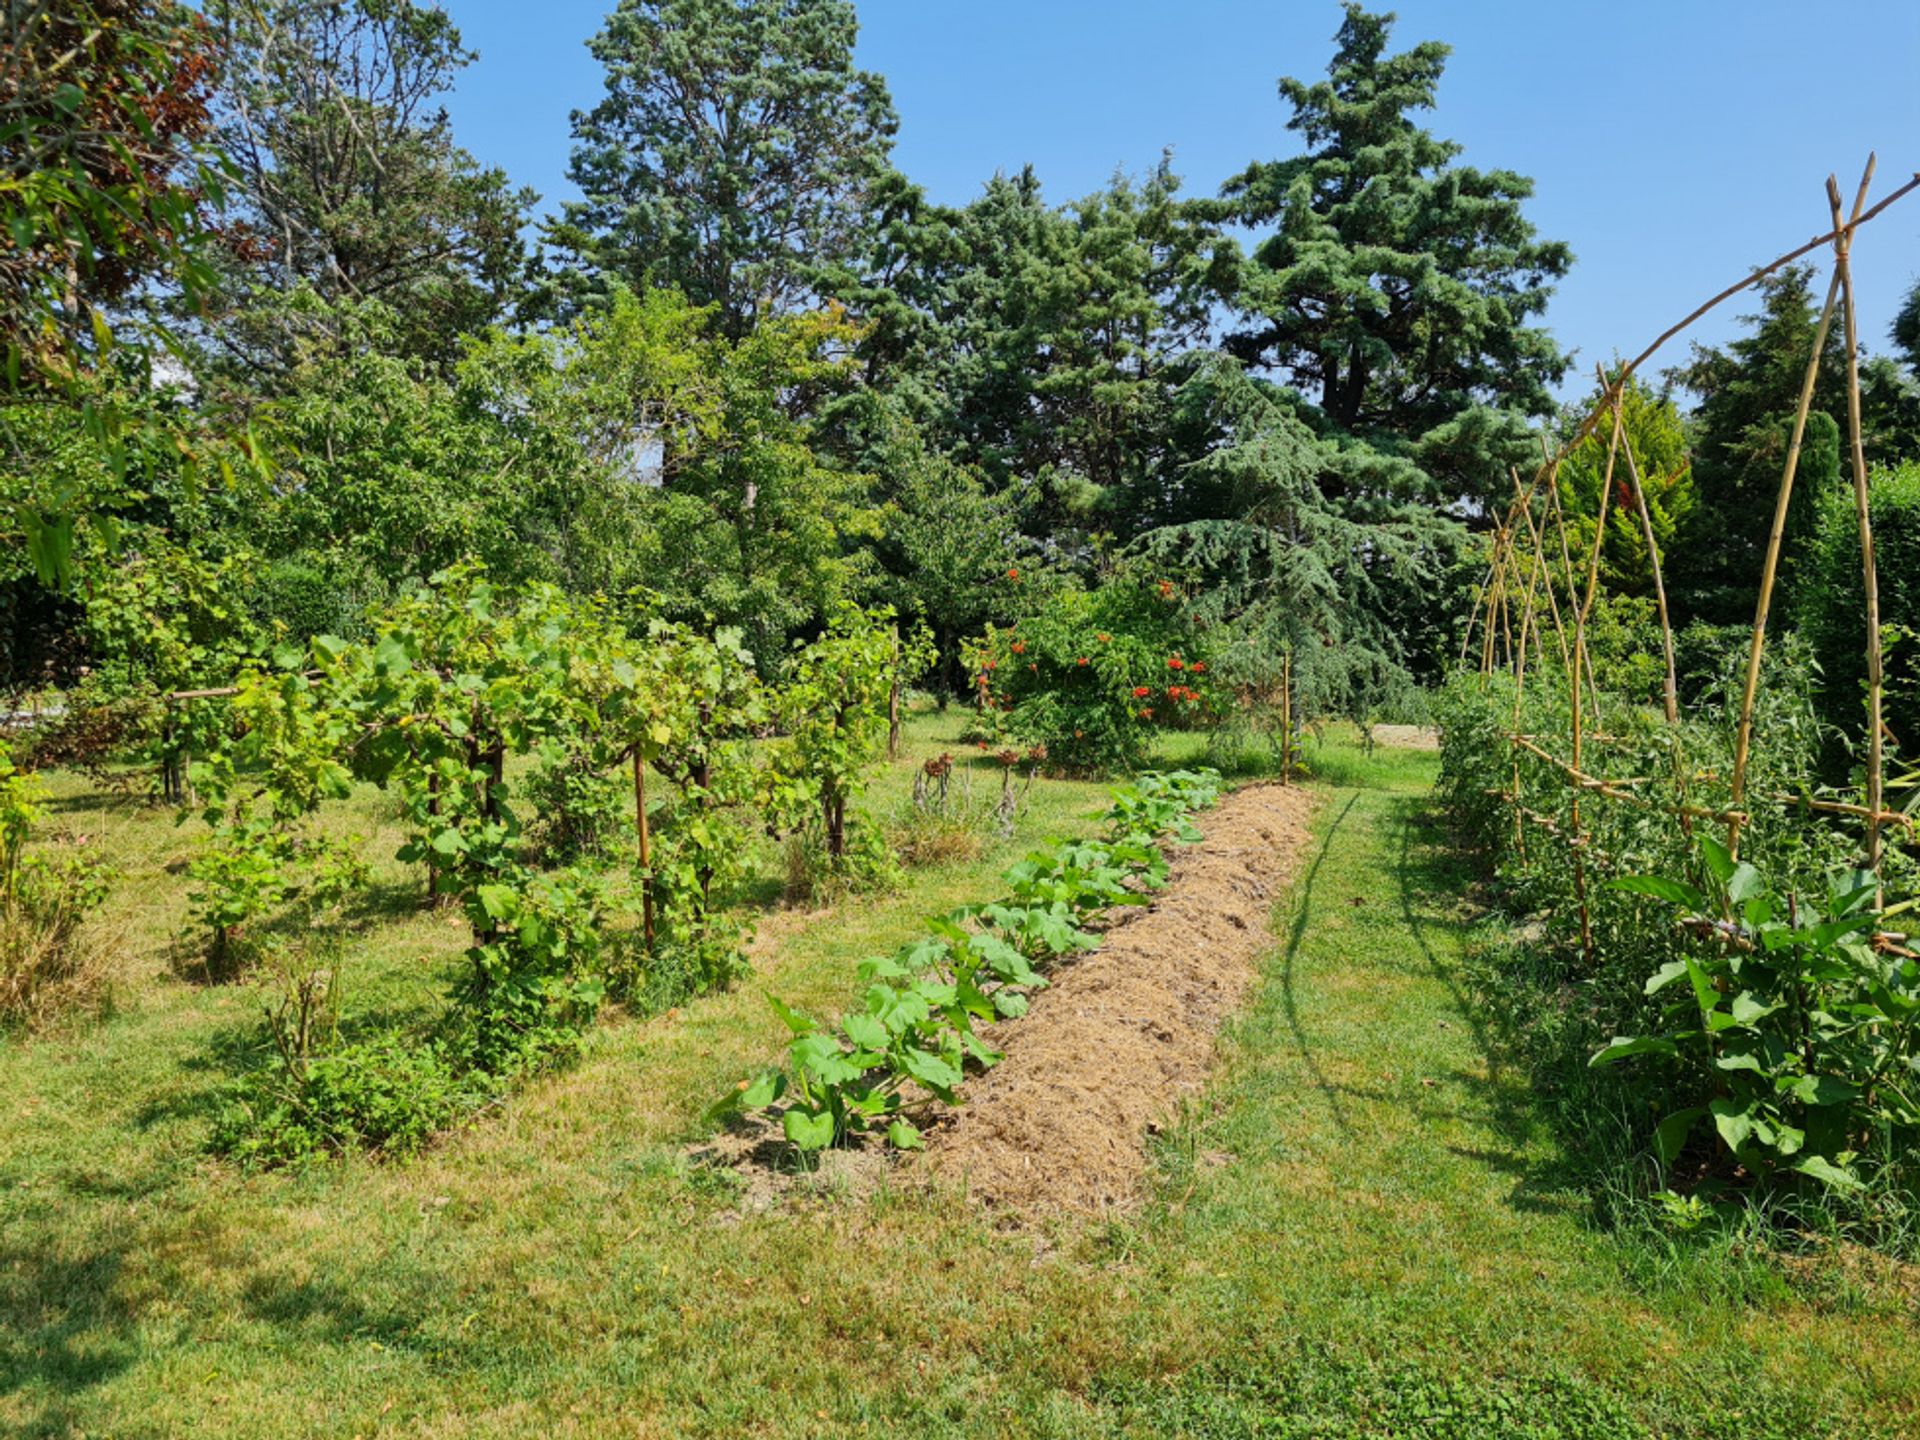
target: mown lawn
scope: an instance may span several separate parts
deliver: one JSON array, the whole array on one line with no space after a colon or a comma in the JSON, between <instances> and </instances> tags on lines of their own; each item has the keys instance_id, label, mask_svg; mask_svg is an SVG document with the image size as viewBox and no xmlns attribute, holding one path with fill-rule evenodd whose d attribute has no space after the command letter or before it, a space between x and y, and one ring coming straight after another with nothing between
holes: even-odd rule
<instances>
[{"instance_id":1,"label":"mown lawn","mask_svg":"<svg viewBox=\"0 0 1920 1440\"><path fill-rule=\"evenodd\" d=\"M594 1031L584 1060L406 1166L351 1159L296 1174L242 1175L204 1156L213 1104L251 1037L258 996L246 986L198 987L164 975L160 945L185 885L165 868L192 840L157 818L104 815L124 853L132 978L115 1016L0 1049L0 1435L1373 1436L1894 1436L1920 1429L1920 1365L1907 1301L1890 1291L1714 1282L1722 1259L1708 1252L1655 1272L1633 1242L1603 1232L1521 1083L1490 1062L1454 974L1473 925L1423 812L1434 757L1396 750L1368 757L1335 742L1317 755L1326 796L1315 846L1279 910L1265 986L1226 1042L1216 1086L1161 1147L1151 1203L1127 1221L1009 1230L952 1195L890 1191L860 1202L824 1192L743 1216L729 1178L684 1158L708 1100L779 1047L760 987L827 1009L853 990L856 961L907 936L922 911L988 895L1012 852L1041 835L1093 827L1103 790L1041 781L1014 846L917 872L903 894L787 921L753 981L649 1020L615 1018ZM386 914L356 951L357 997L390 1010L423 1003L462 943L456 922L403 909L411 878L393 868ZM959 716L915 721L914 757L948 746ZM888 773L882 808L911 784L911 760Z\"/></svg>"}]
</instances>

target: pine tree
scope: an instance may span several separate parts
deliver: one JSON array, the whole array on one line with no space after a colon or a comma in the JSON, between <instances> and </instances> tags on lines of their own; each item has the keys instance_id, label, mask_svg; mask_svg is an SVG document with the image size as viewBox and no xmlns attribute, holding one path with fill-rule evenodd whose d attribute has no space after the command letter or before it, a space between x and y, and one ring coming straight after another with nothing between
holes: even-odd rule
<instances>
[{"instance_id":1,"label":"pine tree","mask_svg":"<svg viewBox=\"0 0 1920 1440\"><path fill-rule=\"evenodd\" d=\"M1700 618L1720 625L1750 622L1795 413L1817 326L1811 267L1791 266L1758 282L1759 311L1744 318L1749 331L1721 347L1695 346L1689 362L1669 372L1667 379L1700 398L1690 417L1697 505L1668 573L1677 619ZM1845 351L1840 326L1829 327L1804 438L1787 526L1783 565L1789 585L1825 493L1840 483L1844 473L1842 433L1836 418L1845 416Z\"/></svg>"},{"instance_id":2,"label":"pine tree","mask_svg":"<svg viewBox=\"0 0 1920 1440\"><path fill-rule=\"evenodd\" d=\"M238 223L230 229L225 280L227 311L215 333L226 349L239 352L247 384L263 369L282 370L324 312L289 313L277 303L287 290L304 285L328 302L379 302L393 310L398 352L451 368L461 335L495 322L521 301L528 259L521 232L537 194L511 185L503 169L483 166L453 140L448 115L438 101L474 57L444 10L403 0L212 0L206 8L227 52L226 80L218 106L219 138L240 169ZM336 328L342 337L354 328L348 319Z\"/></svg>"},{"instance_id":3,"label":"pine tree","mask_svg":"<svg viewBox=\"0 0 1920 1440\"><path fill-rule=\"evenodd\" d=\"M575 143L569 175L586 199L569 203L546 237L567 258L555 282L562 295L579 301L614 278L636 289L675 286L696 304L717 306L722 333L737 340L751 330L761 312L803 308L818 295L818 279L863 244L869 194L883 181L897 120L884 80L852 63L858 21L851 0L621 0L589 47L606 68L606 96L594 109L573 115Z\"/></svg>"},{"instance_id":4,"label":"pine tree","mask_svg":"<svg viewBox=\"0 0 1920 1440\"><path fill-rule=\"evenodd\" d=\"M1455 163L1462 148L1418 126L1410 115L1433 107L1449 47L1428 41L1395 56L1385 53L1393 17L1348 4L1326 81L1281 80L1279 89L1294 111L1287 127L1305 140L1306 154L1253 165L1226 185L1214 215L1248 226L1277 228L1254 248L1227 297L1247 323L1227 340L1232 354L1283 375L1312 401L1317 429L1420 464L1438 500L1496 501L1510 487L1504 466L1516 453L1512 425L1487 416L1463 425L1462 414L1476 408L1544 416L1567 361L1546 331L1533 324L1573 257L1563 243L1540 241L1522 211L1533 182L1509 170L1483 171ZM1372 471L1351 466L1346 484L1363 489L1410 479L1404 466Z\"/></svg>"}]
</instances>

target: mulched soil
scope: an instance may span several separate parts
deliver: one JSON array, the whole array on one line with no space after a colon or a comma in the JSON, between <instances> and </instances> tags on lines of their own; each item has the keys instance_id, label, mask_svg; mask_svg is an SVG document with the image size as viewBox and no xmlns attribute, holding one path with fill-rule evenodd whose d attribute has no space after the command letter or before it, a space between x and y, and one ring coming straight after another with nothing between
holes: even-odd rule
<instances>
[{"instance_id":1,"label":"mulched soil","mask_svg":"<svg viewBox=\"0 0 1920 1440\"><path fill-rule=\"evenodd\" d=\"M1175 849L1170 882L1149 908L1127 911L1099 948L1052 973L1052 986L1036 995L1028 1015L989 1036L1007 1055L999 1066L968 1084L965 1105L929 1132L925 1169L937 1180L960 1183L979 1201L1035 1218L1065 1211L1099 1215L1135 1204L1149 1135L1176 1115L1181 1100L1204 1086L1220 1024L1243 1004L1258 975L1257 958L1274 943L1269 923L1275 899L1305 847L1316 791L1267 784L1238 789L1198 818L1205 840Z\"/></svg>"},{"instance_id":2,"label":"mulched soil","mask_svg":"<svg viewBox=\"0 0 1920 1440\"><path fill-rule=\"evenodd\" d=\"M1173 848L1169 882L1149 906L1119 910L1099 948L1055 968L1025 1017L982 1032L1006 1057L992 1071L968 1077L961 1108L943 1115L927 1130L924 1156L896 1157L877 1141L825 1154L811 1173L798 1169L777 1128L758 1117L740 1117L731 1129L692 1149L690 1160L733 1170L742 1184L742 1209L751 1212L803 1197L860 1196L888 1184L954 1186L1013 1220L1116 1213L1137 1204L1150 1135L1176 1117L1181 1101L1204 1087L1221 1023L1241 1006L1258 977L1258 957L1273 944L1270 911L1303 850L1319 795L1312 789L1262 784L1239 789L1196 818L1205 839Z\"/></svg>"}]
</instances>

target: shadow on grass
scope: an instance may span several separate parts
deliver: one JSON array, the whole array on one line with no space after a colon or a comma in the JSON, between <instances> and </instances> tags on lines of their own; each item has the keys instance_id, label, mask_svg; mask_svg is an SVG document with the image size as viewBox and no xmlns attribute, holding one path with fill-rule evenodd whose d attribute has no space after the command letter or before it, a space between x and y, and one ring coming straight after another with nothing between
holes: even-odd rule
<instances>
[{"instance_id":1,"label":"shadow on grass","mask_svg":"<svg viewBox=\"0 0 1920 1440\"><path fill-rule=\"evenodd\" d=\"M423 1271L376 1303L367 1299L368 1288L350 1278L319 1279L286 1265L284 1255L251 1247L216 1225L190 1233L155 1231L122 1244L66 1253L24 1237L0 1242L0 1415L0 1438L106 1433L131 1436L174 1432L126 1426L133 1416L103 1412L101 1399L89 1395L137 1365L153 1363L152 1351L183 1324L220 1330L258 1326L297 1334L305 1347L375 1341L388 1351L421 1353L443 1363L477 1344L428 1333L419 1317L435 1314L434 1292L446 1282ZM181 1304L218 1313L195 1320L168 1319L151 1326L151 1316L176 1315Z\"/></svg>"},{"instance_id":2,"label":"shadow on grass","mask_svg":"<svg viewBox=\"0 0 1920 1440\"><path fill-rule=\"evenodd\" d=\"M1283 1013L1291 1038L1315 1084L1325 1099L1336 1128L1348 1139L1355 1133L1341 1100L1342 1088L1326 1074L1309 1042L1300 1015L1295 970L1297 957L1313 913L1314 889L1318 873L1338 834L1358 802L1358 795L1349 795L1336 817L1328 824L1310 864L1295 883L1295 914L1282 958L1280 974Z\"/></svg>"},{"instance_id":3,"label":"shadow on grass","mask_svg":"<svg viewBox=\"0 0 1920 1440\"><path fill-rule=\"evenodd\" d=\"M1423 796L1395 797L1387 820L1397 830L1398 850L1394 874L1405 928L1415 945L1424 971L1444 987L1454 1010L1468 1026L1476 1052L1486 1060L1486 1074L1456 1069L1451 1078L1472 1096L1481 1117L1505 1149L1451 1145L1450 1151L1513 1178L1508 1204L1518 1210L1564 1214L1573 1197L1588 1191L1599 1178L1569 1161L1558 1145L1546 1144L1544 1156L1527 1154L1553 1129L1548 1109L1525 1076L1507 1065L1496 1030L1483 1006L1468 989L1458 968L1433 942L1430 932L1440 925L1457 931L1466 925L1464 918L1440 918L1448 907L1457 907L1471 877L1465 866L1444 844L1439 826Z\"/></svg>"}]
</instances>

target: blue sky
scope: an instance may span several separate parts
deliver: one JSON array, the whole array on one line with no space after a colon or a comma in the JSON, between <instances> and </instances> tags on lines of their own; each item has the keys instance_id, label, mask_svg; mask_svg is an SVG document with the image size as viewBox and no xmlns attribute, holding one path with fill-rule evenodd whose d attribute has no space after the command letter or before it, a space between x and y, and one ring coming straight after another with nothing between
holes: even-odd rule
<instances>
[{"instance_id":1,"label":"blue sky","mask_svg":"<svg viewBox=\"0 0 1920 1440\"><path fill-rule=\"evenodd\" d=\"M1579 347L1581 368L1639 347L1720 286L1825 228L1824 177L1836 170L1849 197L1868 150L1880 152L1878 194L1920 169L1920 0L1848 0L1843 6L1763 0L1622 0L1606 7L1541 0L1402 0L1394 48L1435 37L1455 47L1430 126L1465 145L1467 163L1520 170L1538 184L1529 212L1544 235L1569 241L1578 257L1546 317L1563 344ZM1169 146L1190 193L1209 193L1250 160L1295 152L1275 78L1322 74L1341 15L1335 0L863 0L859 61L887 76L902 122L895 162L940 202L965 202L993 172L1033 162L1056 203L1098 188L1118 169L1142 172ZM569 112L597 101L602 76L584 47L612 0L445 0L469 44L481 52L450 101L457 138L479 157L541 191L545 209L568 197ZM1862 232L1855 252L1864 339L1877 350L1902 292L1920 270L1920 194ZM1701 334L1720 340L1745 307L1733 302Z\"/></svg>"}]
</instances>

